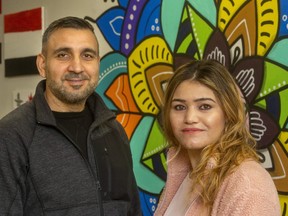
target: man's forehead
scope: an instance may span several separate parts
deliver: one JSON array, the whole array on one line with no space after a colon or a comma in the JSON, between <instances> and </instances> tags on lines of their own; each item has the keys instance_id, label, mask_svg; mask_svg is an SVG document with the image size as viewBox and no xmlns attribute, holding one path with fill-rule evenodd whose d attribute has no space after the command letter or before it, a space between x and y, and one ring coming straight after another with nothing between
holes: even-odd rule
<instances>
[{"instance_id":1,"label":"man's forehead","mask_svg":"<svg viewBox=\"0 0 288 216\"><path fill-rule=\"evenodd\" d=\"M93 48L97 49L98 47L98 43L96 38L94 34L88 30L84 31L78 31L73 33L71 30L66 31L64 30L57 30L59 31L53 33L50 37L47 42L50 45L57 46L61 46L69 48L78 47L83 49L83 47L89 48Z\"/></svg>"}]
</instances>

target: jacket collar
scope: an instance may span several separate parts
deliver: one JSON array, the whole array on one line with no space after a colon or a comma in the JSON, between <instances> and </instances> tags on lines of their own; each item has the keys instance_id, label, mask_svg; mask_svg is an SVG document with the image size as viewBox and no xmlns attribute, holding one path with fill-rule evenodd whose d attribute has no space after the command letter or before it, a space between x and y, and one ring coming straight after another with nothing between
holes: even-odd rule
<instances>
[{"instance_id":1,"label":"jacket collar","mask_svg":"<svg viewBox=\"0 0 288 216\"><path fill-rule=\"evenodd\" d=\"M36 111L36 119L38 123L45 124L53 126L56 126L56 121L54 117L53 113L48 104L45 98L44 94L46 87L46 80L43 80L38 83L33 101L35 105ZM99 125L103 122L111 118L116 118L116 116L113 112L109 110L100 96L95 92L91 95L90 95L86 102L88 106L92 112L94 116L94 124Z\"/></svg>"}]
</instances>

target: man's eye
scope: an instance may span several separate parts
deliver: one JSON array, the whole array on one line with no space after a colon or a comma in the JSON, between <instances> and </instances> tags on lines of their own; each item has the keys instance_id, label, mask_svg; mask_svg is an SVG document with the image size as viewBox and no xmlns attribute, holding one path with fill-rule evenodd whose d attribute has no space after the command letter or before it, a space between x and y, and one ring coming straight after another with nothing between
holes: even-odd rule
<instances>
[{"instance_id":1,"label":"man's eye","mask_svg":"<svg viewBox=\"0 0 288 216\"><path fill-rule=\"evenodd\" d=\"M88 54L84 54L84 57L87 58L92 58L92 55Z\"/></svg>"},{"instance_id":2,"label":"man's eye","mask_svg":"<svg viewBox=\"0 0 288 216\"><path fill-rule=\"evenodd\" d=\"M57 56L59 58L67 58L69 56L65 53L58 53Z\"/></svg>"},{"instance_id":3,"label":"man's eye","mask_svg":"<svg viewBox=\"0 0 288 216\"><path fill-rule=\"evenodd\" d=\"M84 59L89 59L87 60L91 59L95 59L97 57L95 55L88 53L84 53L86 54L83 54Z\"/></svg>"}]
</instances>

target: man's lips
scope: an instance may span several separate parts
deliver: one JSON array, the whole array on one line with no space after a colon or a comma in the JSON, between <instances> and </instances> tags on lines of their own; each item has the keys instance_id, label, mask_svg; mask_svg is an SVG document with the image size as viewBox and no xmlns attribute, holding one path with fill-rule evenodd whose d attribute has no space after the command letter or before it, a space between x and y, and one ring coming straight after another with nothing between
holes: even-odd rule
<instances>
[{"instance_id":1,"label":"man's lips","mask_svg":"<svg viewBox=\"0 0 288 216\"><path fill-rule=\"evenodd\" d=\"M72 84L81 84L87 79L66 79L66 81Z\"/></svg>"},{"instance_id":2,"label":"man's lips","mask_svg":"<svg viewBox=\"0 0 288 216\"><path fill-rule=\"evenodd\" d=\"M65 79L68 81L82 81L86 79L84 79Z\"/></svg>"},{"instance_id":3,"label":"man's lips","mask_svg":"<svg viewBox=\"0 0 288 216\"><path fill-rule=\"evenodd\" d=\"M65 80L69 82L80 82L85 80L89 80L89 77L84 74L68 73L70 74L66 74L64 77L64 81Z\"/></svg>"}]
</instances>

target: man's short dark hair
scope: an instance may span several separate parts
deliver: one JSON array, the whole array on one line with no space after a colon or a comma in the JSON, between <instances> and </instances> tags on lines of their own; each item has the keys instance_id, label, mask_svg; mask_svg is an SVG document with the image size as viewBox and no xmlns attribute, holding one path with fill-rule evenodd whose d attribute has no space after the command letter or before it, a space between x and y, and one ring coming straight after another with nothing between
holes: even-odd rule
<instances>
[{"instance_id":1,"label":"man's short dark hair","mask_svg":"<svg viewBox=\"0 0 288 216\"><path fill-rule=\"evenodd\" d=\"M45 53L48 40L51 34L55 31L59 29L67 28L80 29L85 29L89 30L95 35L94 30L93 26L87 21L85 19L77 17L69 16L54 20L47 28L44 33L42 39L42 53ZM95 37L97 41L96 35Z\"/></svg>"}]
</instances>

